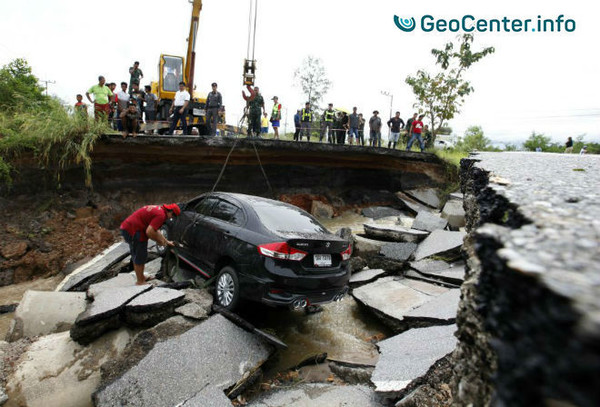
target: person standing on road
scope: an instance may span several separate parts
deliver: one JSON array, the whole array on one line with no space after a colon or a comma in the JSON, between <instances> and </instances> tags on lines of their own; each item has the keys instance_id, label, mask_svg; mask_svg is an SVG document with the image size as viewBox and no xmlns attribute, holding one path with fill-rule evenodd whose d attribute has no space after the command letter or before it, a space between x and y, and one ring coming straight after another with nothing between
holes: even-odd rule
<instances>
[{"instance_id":1,"label":"person standing on road","mask_svg":"<svg viewBox=\"0 0 600 407\"><path fill-rule=\"evenodd\" d=\"M268 115L265 111L263 114L263 116L261 119L261 135L264 135L265 139L267 137L269 126L269 122Z\"/></svg>"},{"instance_id":2,"label":"person standing on road","mask_svg":"<svg viewBox=\"0 0 600 407\"><path fill-rule=\"evenodd\" d=\"M98 76L98 84L94 85L86 92L86 96L90 102L90 103L94 104L94 110L95 120L102 118L107 121L110 113L110 106L109 102L113 99L113 93L108 86L105 85L106 81L104 76ZM94 100L91 99L90 94L94 94Z\"/></svg>"},{"instance_id":3,"label":"person standing on road","mask_svg":"<svg viewBox=\"0 0 600 407\"><path fill-rule=\"evenodd\" d=\"M359 138L360 140L360 145L363 146L365 145L364 130L365 125L366 121L364 118L362 113L358 113L359 120L358 131L357 146L359 143Z\"/></svg>"},{"instance_id":4,"label":"person standing on road","mask_svg":"<svg viewBox=\"0 0 600 407\"><path fill-rule=\"evenodd\" d=\"M376 109L369 121L370 133L370 145L374 147L381 147L381 132L382 122L380 117L378 117L379 112Z\"/></svg>"},{"instance_id":5,"label":"person standing on road","mask_svg":"<svg viewBox=\"0 0 600 407\"><path fill-rule=\"evenodd\" d=\"M259 137L261 129L261 117L265 110L264 102L264 98L260 93L259 87L254 87L254 97L250 99L248 103L249 113L249 131L248 133L249 137Z\"/></svg>"},{"instance_id":6,"label":"person standing on road","mask_svg":"<svg viewBox=\"0 0 600 407\"><path fill-rule=\"evenodd\" d=\"M77 102L75 103L74 108L75 113L80 117L85 118L87 119L88 115L87 109L87 105L82 101L83 97L81 94L77 94L76 97Z\"/></svg>"},{"instance_id":7,"label":"person standing on road","mask_svg":"<svg viewBox=\"0 0 600 407\"><path fill-rule=\"evenodd\" d=\"M390 140L388 140L388 150L393 143L393 149L395 149L396 145L399 140L400 133L400 129L404 127L405 125L404 121L400 117L400 113L398 110L395 114L395 117L389 119L387 124L390 129Z\"/></svg>"},{"instance_id":8,"label":"person standing on road","mask_svg":"<svg viewBox=\"0 0 600 407\"><path fill-rule=\"evenodd\" d=\"M310 102L306 102L305 106L302 110L301 115L301 129L300 140L302 140L302 137L305 136L307 137L307 141L310 142L311 129L312 119L312 111L310 107Z\"/></svg>"},{"instance_id":9,"label":"person standing on road","mask_svg":"<svg viewBox=\"0 0 600 407\"><path fill-rule=\"evenodd\" d=\"M123 127L121 117L122 112L128 109L130 99L130 95L127 91L128 86L126 82L121 82L121 90L117 91L115 95L117 110L117 128L119 131L123 131Z\"/></svg>"},{"instance_id":10,"label":"person standing on road","mask_svg":"<svg viewBox=\"0 0 600 407\"><path fill-rule=\"evenodd\" d=\"M568 137L568 139L565 145L566 146L565 153L570 154L573 152L573 142L572 137Z\"/></svg>"},{"instance_id":11,"label":"person standing on road","mask_svg":"<svg viewBox=\"0 0 600 407\"><path fill-rule=\"evenodd\" d=\"M146 84L145 89L145 96L144 100L145 104L144 108L146 124L148 125L155 122L156 118L158 103L158 96L151 92L151 86ZM147 125L146 130L147 128L146 134L152 134L154 129L150 129Z\"/></svg>"},{"instance_id":12,"label":"person standing on road","mask_svg":"<svg viewBox=\"0 0 600 407\"><path fill-rule=\"evenodd\" d=\"M144 77L143 73L141 69L139 69L139 62L135 61L132 67L129 68L130 78L129 88L132 89L134 84L140 85L140 78Z\"/></svg>"},{"instance_id":13,"label":"person standing on road","mask_svg":"<svg viewBox=\"0 0 600 407\"><path fill-rule=\"evenodd\" d=\"M177 204L173 203L172 204L154 205L147 205L137 210L123 221L119 228L124 239L129 245L131 258L136 276L136 285L143 285L147 281L144 275L144 270L147 257L147 251L148 239L152 239L158 244L162 246L174 246L173 242L166 239L159 231L165 221L179 215L181 211Z\"/></svg>"},{"instance_id":14,"label":"person standing on road","mask_svg":"<svg viewBox=\"0 0 600 407\"><path fill-rule=\"evenodd\" d=\"M279 140L279 131L281 116L281 110L282 106L278 102L278 97L274 96L272 99L274 103L272 109L270 121L274 131L274 139Z\"/></svg>"},{"instance_id":15,"label":"person standing on road","mask_svg":"<svg viewBox=\"0 0 600 407\"><path fill-rule=\"evenodd\" d=\"M359 137L358 133L359 123L359 116L357 113L357 107L353 107L353 113L349 115L349 144L353 146L354 140L354 138L356 138L357 146L359 143Z\"/></svg>"},{"instance_id":16,"label":"person standing on road","mask_svg":"<svg viewBox=\"0 0 600 407\"><path fill-rule=\"evenodd\" d=\"M404 144L406 144L407 145L409 140L411 136L411 129L413 121L417 119L417 113L414 113L412 117L413 118L409 118L406 123L405 128L406 131L404 135Z\"/></svg>"},{"instance_id":17,"label":"person standing on road","mask_svg":"<svg viewBox=\"0 0 600 407\"><path fill-rule=\"evenodd\" d=\"M172 136L179 120L181 120L183 132L185 136L188 132L186 118L187 108L189 104L190 100L190 95L185 88L185 82L181 81L179 84L179 90L176 92L175 97L169 111L169 115L173 114L173 118L168 134Z\"/></svg>"},{"instance_id":18,"label":"person standing on road","mask_svg":"<svg viewBox=\"0 0 600 407\"><path fill-rule=\"evenodd\" d=\"M222 106L222 97L221 93L216 90L218 86L216 82L211 83L212 91L207 95L206 104L207 108L206 119L206 124L209 130L209 136L216 136L217 129L219 117L219 111Z\"/></svg>"},{"instance_id":19,"label":"person standing on road","mask_svg":"<svg viewBox=\"0 0 600 407\"><path fill-rule=\"evenodd\" d=\"M295 132L293 138L294 141L299 141L299 137L301 129L301 120L300 116L301 110L297 110L296 115L295 113L294 118Z\"/></svg>"},{"instance_id":20,"label":"person standing on road","mask_svg":"<svg viewBox=\"0 0 600 407\"><path fill-rule=\"evenodd\" d=\"M424 116L423 114L418 117L418 119L413 121L411 127L410 133L411 137L407 145L406 151L410 151L413 143L415 140L419 140L421 152L424 152L425 148L423 139L422 138L423 124L422 120Z\"/></svg>"},{"instance_id":21,"label":"person standing on road","mask_svg":"<svg viewBox=\"0 0 600 407\"><path fill-rule=\"evenodd\" d=\"M335 112L333 109L333 103L328 103L328 109L323 112L323 119L321 133L319 138L319 142L322 142L326 133L327 133L327 139L328 143L333 143L335 140L333 132L335 117Z\"/></svg>"}]
</instances>

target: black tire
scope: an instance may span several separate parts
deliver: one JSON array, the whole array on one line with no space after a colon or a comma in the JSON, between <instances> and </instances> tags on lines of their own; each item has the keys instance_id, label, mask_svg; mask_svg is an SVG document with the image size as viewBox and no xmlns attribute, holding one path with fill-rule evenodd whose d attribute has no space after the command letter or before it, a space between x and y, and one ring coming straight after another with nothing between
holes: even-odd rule
<instances>
[{"instance_id":1,"label":"black tire","mask_svg":"<svg viewBox=\"0 0 600 407\"><path fill-rule=\"evenodd\" d=\"M233 267L229 266L225 266L220 271L216 279L214 297L217 304L226 309L232 311L237 307L240 299L240 285L237 273Z\"/></svg>"},{"instance_id":2,"label":"black tire","mask_svg":"<svg viewBox=\"0 0 600 407\"><path fill-rule=\"evenodd\" d=\"M178 260L176 256L172 250L166 250L166 253L163 258L161 265L161 269L157 278L158 278L168 283L173 282L173 277L176 273L178 268Z\"/></svg>"}]
</instances>

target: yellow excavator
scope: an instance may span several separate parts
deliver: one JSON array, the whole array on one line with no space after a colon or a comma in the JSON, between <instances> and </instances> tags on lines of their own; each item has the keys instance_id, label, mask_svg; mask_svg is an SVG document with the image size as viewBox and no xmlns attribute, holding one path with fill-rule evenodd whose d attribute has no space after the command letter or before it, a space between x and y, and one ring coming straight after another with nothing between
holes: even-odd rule
<instances>
[{"instance_id":1,"label":"yellow excavator","mask_svg":"<svg viewBox=\"0 0 600 407\"><path fill-rule=\"evenodd\" d=\"M206 125L206 99L195 92L194 83L195 50L200 14L202 8L202 0L188 0L192 5L191 19L186 57L167 54L161 54L158 66L158 82L151 82L152 92L159 98L156 127L154 128L163 134L169 127L168 119L169 111L176 93L179 89L178 85L180 81L184 81L192 98L188 110L188 126L197 128L200 135L208 134L208 129ZM223 129L225 121L224 113L222 111L219 128Z\"/></svg>"}]
</instances>

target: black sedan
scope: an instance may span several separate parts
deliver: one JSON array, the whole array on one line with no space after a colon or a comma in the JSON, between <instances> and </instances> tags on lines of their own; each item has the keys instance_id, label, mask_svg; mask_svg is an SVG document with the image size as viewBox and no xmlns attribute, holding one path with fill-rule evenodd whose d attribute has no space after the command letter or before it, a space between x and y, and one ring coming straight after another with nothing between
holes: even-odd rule
<instances>
[{"instance_id":1,"label":"black sedan","mask_svg":"<svg viewBox=\"0 0 600 407\"><path fill-rule=\"evenodd\" d=\"M208 280L215 276L215 299L218 304L229 309L234 309L242 298L277 306L283 306L298 309L311 305L340 300L348 290L347 286L350 275L349 261L352 249L351 243L330 232L308 213L294 206L281 202L254 196L231 193L206 193L182 205L181 215L166 223L162 232L179 246L168 254L191 267Z\"/></svg>"}]
</instances>

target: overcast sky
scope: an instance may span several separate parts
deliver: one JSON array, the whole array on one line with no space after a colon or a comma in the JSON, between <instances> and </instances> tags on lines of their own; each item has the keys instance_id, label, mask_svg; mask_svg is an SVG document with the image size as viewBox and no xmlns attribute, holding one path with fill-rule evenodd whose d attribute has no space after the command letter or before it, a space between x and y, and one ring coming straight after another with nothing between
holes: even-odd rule
<instances>
[{"instance_id":1,"label":"overcast sky","mask_svg":"<svg viewBox=\"0 0 600 407\"><path fill-rule=\"evenodd\" d=\"M534 129L562 142L568 137L586 133L586 140L600 141L600 110L598 77L600 70L597 41L600 37L599 8L595 2L579 0L565 1L425 1L405 2L384 0L372 1L343 0L329 1L258 0L258 26L256 42L257 84L267 98L278 95L289 116L288 128L293 127L293 113L306 100L294 82L293 73L308 54L321 58L333 85L323 102L347 108L355 106L368 115L376 108L387 117L390 99L380 94L383 89L394 95L393 111L400 110L405 120L412 113L415 100L404 78L420 69L436 71L430 50L456 38L456 33L423 33L419 27L411 33L401 32L393 22L394 15L419 19L426 14L445 19L461 18L467 13L479 18L552 18L562 14L576 22L576 31L569 33L519 33L509 32L476 34L475 47L495 46L496 52L475 65L467 74L476 91L467 99L460 115L450 122L456 134L462 135L468 126L481 124L487 136L496 142L524 140ZM187 0L105 0L101 2L66 0L1 0L0 5L0 65L19 57L27 58L38 78L57 82L49 85L49 92L69 102L75 103L75 94L84 93L102 73L110 82L129 81L128 67L138 59L145 74L142 85L157 79L157 64L161 53L185 55L191 8ZM242 113L241 82L242 64L246 55L249 0L205 0L200 19L195 76L198 90L210 91L210 82L217 81L227 109L228 122L234 123Z\"/></svg>"}]
</instances>

